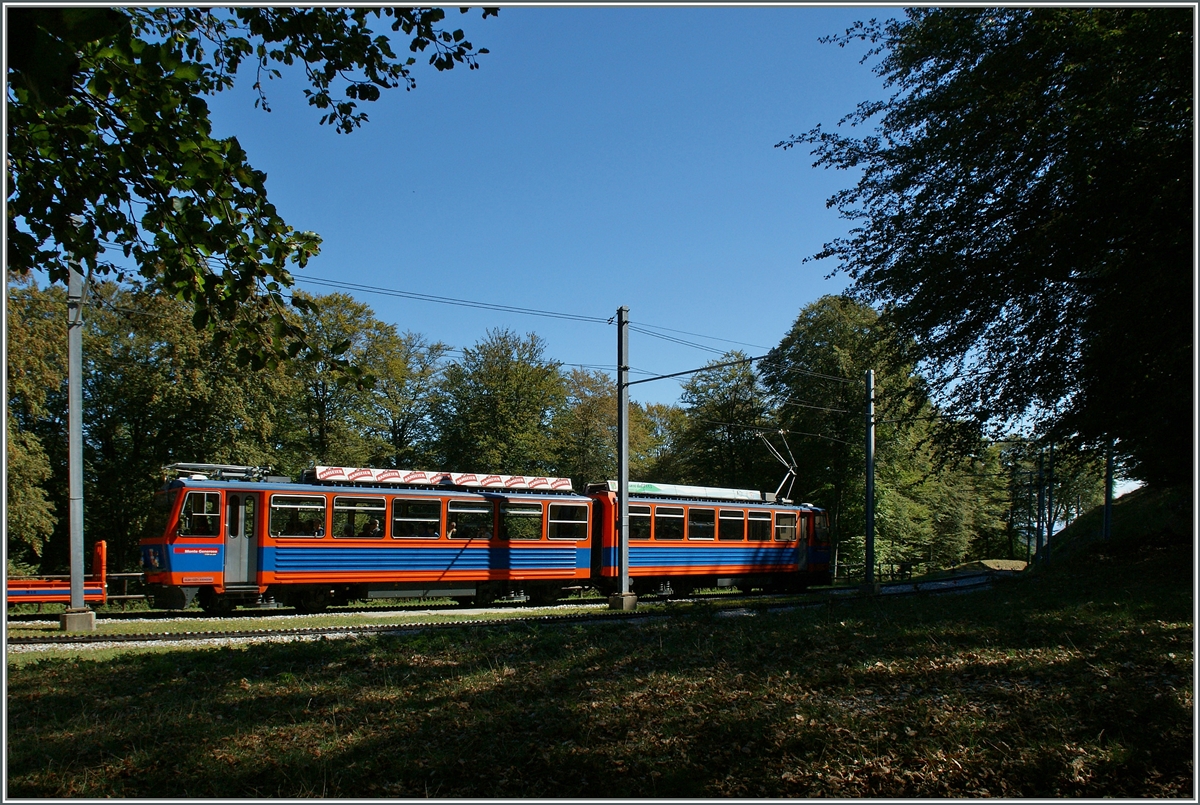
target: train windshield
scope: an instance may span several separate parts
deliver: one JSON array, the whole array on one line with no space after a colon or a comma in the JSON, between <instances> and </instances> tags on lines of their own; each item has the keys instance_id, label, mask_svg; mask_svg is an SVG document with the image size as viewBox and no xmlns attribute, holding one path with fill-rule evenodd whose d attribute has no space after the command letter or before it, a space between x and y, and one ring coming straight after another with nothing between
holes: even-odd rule
<instances>
[{"instance_id":1,"label":"train windshield","mask_svg":"<svg viewBox=\"0 0 1200 805\"><path fill-rule=\"evenodd\" d=\"M815 526L815 541L819 543L827 543L829 539L828 516L823 512L819 512L815 514L814 522Z\"/></svg>"},{"instance_id":2,"label":"train windshield","mask_svg":"<svg viewBox=\"0 0 1200 805\"><path fill-rule=\"evenodd\" d=\"M162 536L166 531L170 515L179 496L179 489L160 491L155 494L152 510L147 523L147 532L153 536Z\"/></svg>"}]
</instances>

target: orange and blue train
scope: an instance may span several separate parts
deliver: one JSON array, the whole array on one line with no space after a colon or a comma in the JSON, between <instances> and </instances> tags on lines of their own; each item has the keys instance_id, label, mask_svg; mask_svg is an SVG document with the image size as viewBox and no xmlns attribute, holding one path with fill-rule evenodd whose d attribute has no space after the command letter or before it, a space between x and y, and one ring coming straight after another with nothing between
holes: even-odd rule
<instances>
[{"instance_id":1,"label":"orange and blue train","mask_svg":"<svg viewBox=\"0 0 1200 805\"><path fill-rule=\"evenodd\" d=\"M158 606L183 609L195 599L208 612L224 613L238 606L286 605L308 613L351 601L381 598L438 597L479 604L520 593L535 604L556 601L566 588L595 588L606 594L619 588L616 482L593 484L580 495L565 478L316 466L305 471L298 483L254 467L177 463L156 499L153 535L140 542L148 589ZM629 576L633 591L686 594L697 588L727 587L793 590L830 581L827 515L822 509L747 490L630 483L628 524Z\"/></svg>"}]
</instances>

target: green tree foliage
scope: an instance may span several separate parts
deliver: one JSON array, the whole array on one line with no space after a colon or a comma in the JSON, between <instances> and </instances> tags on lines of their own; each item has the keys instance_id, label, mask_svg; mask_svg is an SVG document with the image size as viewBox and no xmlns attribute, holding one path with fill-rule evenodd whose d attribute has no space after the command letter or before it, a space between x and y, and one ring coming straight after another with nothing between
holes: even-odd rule
<instances>
[{"instance_id":1,"label":"green tree foliage","mask_svg":"<svg viewBox=\"0 0 1200 805\"><path fill-rule=\"evenodd\" d=\"M616 383L604 373L575 368L565 379L567 392L564 404L553 422L555 475L572 478L574 490L583 491L589 483L601 482L617 477L617 394ZM631 419L635 405L631 404Z\"/></svg>"},{"instance_id":2,"label":"green tree foliage","mask_svg":"<svg viewBox=\"0 0 1200 805\"><path fill-rule=\"evenodd\" d=\"M1047 504L1054 502L1053 519L1058 529L1104 502L1105 456L1097 451L1079 451L1073 444L1055 443L1051 464L1049 445L1023 440L1012 440L1004 446L1002 460L1009 477L1009 494L1012 504L1008 521L1015 552L1024 555L1027 545L1036 546L1036 533L1038 498L1038 485L1042 486Z\"/></svg>"},{"instance_id":3,"label":"green tree foliage","mask_svg":"<svg viewBox=\"0 0 1200 805\"><path fill-rule=\"evenodd\" d=\"M462 63L473 69L484 49L475 49L460 30L442 31L443 10L431 8L66 8L47 6L9 9L7 16L7 268L18 275L45 269L53 282L65 282L69 255L82 260L92 275L142 280L190 306L192 324L237 345L238 363L261 367L310 349L302 325L288 315L282 291L293 284L289 266L302 266L319 250L319 236L290 228L267 198L264 173L253 169L235 138L214 139L205 97L231 87L241 66L254 68L260 105L269 109L262 79L281 75L278 67L300 63L305 69L308 102L323 113L320 121L348 133L368 119L357 103L377 100L384 89L414 86L415 55L395 54L389 37L372 29L381 22L406 39L409 53L428 52L430 65L443 71Z\"/></svg>"},{"instance_id":4,"label":"green tree foliage","mask_svg":"<svg viewBox=\"0 0 1200 805\"><path fill-rule=\"evenodd\" d=\"M875 131L858 138L816 128L779 145L812 145L817 165L856 171L860 179L828 201L856 225L849 236L830 241L816 257L832 257L854 280L858 298L885 305L888 322L901 336L914 339L919 358L939 373L933 386L947 406L1000 430L1030 415L1083 443L1099 444L1114 435L1131 460L1130 472L1148 481L1177 482L1191 477L1190 420L1192 415L1193 11L1182 8L909 9L899 20L857 25L832 41L843 46L865 39L879 59L875 70L895 92L886 100L863 103L842 122Z\"/></svg>"},{"instance_id":5,"label":"green tree foliage","mask_svg":"<svg viewBox=\"0 0 1200 805\"><path fill-rule=\"evenodd\" d=\"M825 296L802 309L791 330L762 365L763 381L775 398L779 426L786 430L798 467L792 498L821 505L830 512L831 538L839 545L839 558L846 561L860 556L865 521L864 374L869 367L879 370L877 316L872 309L843 297ZM877 371L876 384L879 399L890 399L891 378ZM878 436L880 459L887 440L882 432ZM881 404L876 407L879 413L891 409Z\"/></svg>"},{"instance_id":6,"label":"green tree foliage","mask_svg":"<svg viewBox=\"0 0 1200 805\"><path fill-rule=\"evenodd\" d=\"M431 403L442 369L442 361L450 347L440 342L430 344L424 336L410 332L398 335L391 326L385 326L366 345L362 361L375 378L370 397L373 413L370 427L378 445L374 466L398 468L412 468L427 462L431 457L435 436L431 419Z\"/></svg>"},{"instance_id":7,"label":"green tree foliage","mask_svg":"<svg viewBox=\"0 0 1200 805\"><path fill-rule=\"evenodd\" d=\"M772 456L758 436L759 431L770 426L771 413L766 392L752 366L748 363L709 369L696 373L684 384L682 398L687 418L674 446L681 454L685 481L694 484L736 488L775 489L771 479L780 477L785 470ZM744 352L729 352L713 363L719 364L746 359Z\"/></svg>"},{"instance_id":8,"label":"green tree foliage","mask_svg":"<svg viewBox=\"0 0 1200 805\"><path fill-rule=\"evenodd\" d=\"M7 402L6 503L7 551L10 571L28 570L40 562L46 545L58 522L57 510L46 488L52 474L51 457L42 439L51 438L50 447L55 445L54 435L64 430L57 395L66 375L66 296L64 290L40 291L29 282L18 282L10 287L7 302Z\"/></svg>"},{"instance_id":9,"label":"green tree foliage","mask_svg":"<svg viewBox=\"0 0 1200 805\"><path fill-rule=\"evenodd\" d=\"M677 405L661 403L648 403L644 405L631 404L630 425L630 479L649 482L686 483L687 477L681 443L682 435L687 426L687 415L683 408Z\"/></svg>"},{"instance_id":10,"label":"green tree foliage","mask_svg":"<svg viewBox=\"0 0 1200 805\"><path fill-rule=\"evenodd\" d=\"M775 416L797 461L797 476L791 498L825 507L830 512L831 532L840 568L862 566L865 542L865 373L875 370L876 460L876 560L882 564L920 563L944 566L1003 550L1004 516L1007 512L1006 477L1000 473L998 451L982 448L974 456L947 464L934 451L932 435L943 419L926 398L924 383L905 359L904 343L895 337L872 308L843 296L826 296L803 308L791 330L762 365L763 382L774 398Z\"/></svg>"},{"instance_id":11,"label":"green tree foliage","mask_svg":"<svg viewBox=\"0 0 1200 805\"><path fill-rule=\"evenodd\" d=\"M294 363L292 370L304 389L296 401L295 409L301 429L293 432L302 439L293 445L303 458L302 464L318 464L342 466L364 466L383 450L380 440L371 436L382 429L372 392L362 384L353 383L340 369L343 359L360 366L368 354L378 355L380 342L395 337L394 328L379 321L369 306L341 292L312 298L298 291L294 296L306 299L306 306L313 311L303 323L310 341L317 348L311 358ZM336 361L326 356L341 355Z\"/></svg>"},{"instance_id":12,"label":"green tree foliage","mask_svg":"<svg viewBox=\"0 0 1200 805\"><path fill-rule=\"evenodd\" d=\"M1056 449L1050 482L1053 493L1054 505L1053 519L1055 523L1066 525L1084 512L1103 504L1104 494L1105 460L1099 452L1079 452L1070 445L1062 444Z\"/></svg>"},{"instance_id":13,"label":"green tree foliage","mask_svg":"<svg viewBox=\"0 0 1200 805\"><path fill-rule=\"evenodd\" d=\"M83 337L84 457L84 530L86 541L107 540L112 567L133 566L154 493L162 483L162 466L181 460L278 466L281 459L280 404L295 397L300 386L279 369L254 371L238 366L232 349L192 326L187 305L158 294L121 289L110 283L94 284L87 299ZM68 562L66 388L65 378L66 302L62 288L19 285L11 290L9 303L10 457L15 446L17 475L10 474L9 555L37 558L44 572L61 571Z\"/></svg>"},{"instance_id":14,"label":"green tree foliage","mask_svg":"<svg viewBox=\"0 0 1200 805\"><path fill-rule=\"evenodd\" d=\"M153 495L163 481L162 467L173 462L204 462L278 466L284 457L279 448L283 406L299 394L299 384L278 368L254 371L238 365L230 345L192 328L186 305L157 294L119 289L110 283L92 288L92 303L85 315L84 361L85 487L85 533L89 541L107 539L113 563L135 563Z\"/></svg>"},{"instance_id":15,"label":"green tree foliage","mask_svg":"<svg viewBox=\"0 0 1200 805\"><path fill-rule=\"evenodd\" d=\"M462 359L448 364L432 407L432 420L439 434L437 451L445 470L518 474L547 473L554 467L554 445L550 433L551 424L566 399L567 387L558 363L544 358L545 342L533 333L522 337L508 330L493 329L473 347L464 349Z\"/></svg>"}]
</instances>

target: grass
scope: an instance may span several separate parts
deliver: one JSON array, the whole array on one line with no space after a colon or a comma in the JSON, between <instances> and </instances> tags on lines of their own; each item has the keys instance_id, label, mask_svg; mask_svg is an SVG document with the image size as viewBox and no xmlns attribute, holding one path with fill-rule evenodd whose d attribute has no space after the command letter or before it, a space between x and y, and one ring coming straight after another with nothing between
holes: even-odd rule
<instances>
[{"instance_id":1,"label":"grass","mask_svg":"<svg viewBox=\"0 0 1200 805\"><path fill-rule=\"evenodd\" d=\"M299 618L289 615L245 615L235 618L196 618L137 620L97 620L94 635L114 634L127 635L131 634L227 632L289 628L308 628L368 625L372 626L452 623L471 620L517 618L546 613L552 610L529 608L493 609L481 614L469 615L450 608L443 611L416 610L411 612L382 610L378 613L341 613L334 611ZM9 637L38 637L63 635L57 622L40 621L8 623Z\"/></svg>"},{"instance_id":2,"label":"grass","mask_svg":"<svg viewBox=\"0 0 1200 805\"><path fill-rule=\"evenodd\" d=\"M670 620L438 630L409 635L188 650L127 651L65 658L8 656L8 795L14 797L587 797L830 796L1193 797L1193 693L1192 551L1190 529L1182 535L1161 531L1152 539L1135 534L1079 549L1070 559L999 582L990 590L961 595L842 601L826 607L787 610L680 607Z\"/></svg>"},{"instance_id":3,"label":"grass","mask_svg":"<svg viewBox=\"0 0 1200 805\"><path fill-rule=\"evenodd\" d=\"M235 618L192 617L96 621L95 636L113 635L213 633L290 628L304 628L468 623L472 621L518 619L541 615L581 614L579 607L566 611L556 607L499 607L465 610L454 607L432 608L428 601L422 607L414 600L412 610L380 608L378 612L350 612L333 609L321 614L296 617L288 609L286 614L263 614L248 610L240 610ZM741 600L709 600L696 605L686 601L671 601L661 598L650 598L639 601L639 610L646 613L660 613L669 609L676 612L694 609L741 608L745 602ZM7 633L11 638L54 637L63 635L60 624L54 619L13 621L8 622ZM573 597L572 604L592 604L584 613L602 617L609 614L607 601L597 595L584 598ZM64 647L46 650L50 656L73 656L90 650L86 648ZM812 601L812 596L797 595L784 598L776 596L771 603ZM10 661L20 664L24 655L15 655Z\"/></svg>"}]
</instances>

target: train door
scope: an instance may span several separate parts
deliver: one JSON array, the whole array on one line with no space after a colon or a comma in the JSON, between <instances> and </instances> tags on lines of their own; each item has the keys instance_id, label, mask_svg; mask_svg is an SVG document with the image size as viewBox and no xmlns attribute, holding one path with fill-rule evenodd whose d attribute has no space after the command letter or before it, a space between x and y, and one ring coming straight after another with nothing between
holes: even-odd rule
<instances>
[{"instance_id":1,"label":"train door","mask_svg":"<svg viewBox=\"0 0 1200 805\"><path fill-rule=\"evenodd\" d=\"M225 558L224 577L226 585L254 583L256 573L257 541L255 527L256 496L252 494L228 494L227 499L227 525L225 537Z\"/></svg>"}]
</instances>

